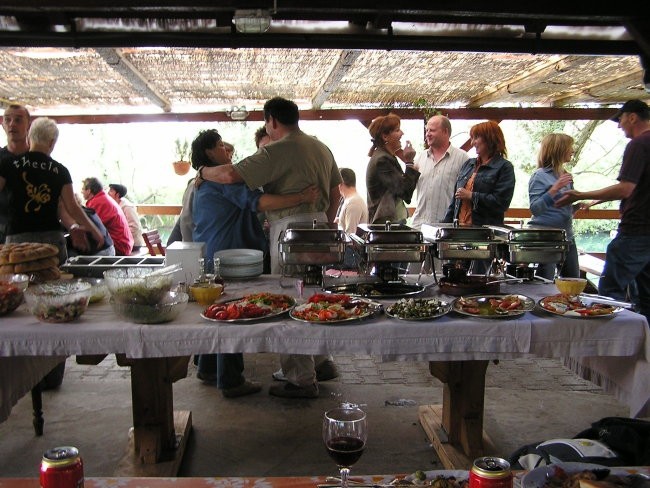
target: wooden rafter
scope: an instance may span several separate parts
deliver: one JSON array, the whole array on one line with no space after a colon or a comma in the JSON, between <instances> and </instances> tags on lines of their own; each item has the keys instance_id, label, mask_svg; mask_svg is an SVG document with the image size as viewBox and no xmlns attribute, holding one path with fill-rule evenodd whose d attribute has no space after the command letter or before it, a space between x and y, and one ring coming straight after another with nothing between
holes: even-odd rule
<instances>
[{"instance_id":1,"label":"wooden rafter","mask_svg":"<svg viewBox=\"0 0 650 488\"><path fill-rule=\"evenodd\" d=\"M617 112L617 108L528 108L510 107L508 108L475 108L443 109L442 113L452 119L477 120L605 120L610 118ZM78 124L100 124L146 122L232 122L225 112L204 112L198 113L125 114L87 115L60 115L43 113L42 115L55 119L57 123ZM346 120L353 119L358 120L367 128L374 118L392 112L404 119L423 120L424 114L422 110L416 109L350 109L304 110L300 111L300 120ZM263 121L263 111L251 111L246 121Z\"/></svg>"},{"instance_id":2,"label":"wooden rafter","mask_svg":"<svg viewBox=\"0 0 650 488\"><path fill-rule=\"evenodd\" d=\"M650 23L646 18L636 17L625 20L624 24L625 28L635 40L641 49L646 58L650 58Z\"/></svg>"},{"instance_id":3,"label":"wooden rafter","mask_svg":"<svg viewBox=\"0 0 650 488\"><path fill-rule=\"evenodd\" d=\"M111 48L97 48L96 51L110 67L122 75L134 88L138 92L158 106L165 112L171 112L171 102L158 92L147 79L119 50Z\"/></svg>"},{"instance_id":4,"label":"wooden rafter","mask_svg":"<svg viewBox=\"0 0 650 488\"><path fill-rule=\"evenodd\" d=\"M592 97L594 101L599 100L601 94L608 92L613 88L630 85L637 85L643 79L643 70L636 70L633 72L624 74L600 83L593 84L560 97L554 99L553 105L558 107L575 103L585 103L585 96Z\"/></svg>"},{"instance_id":5,"label":"wooden rafter","mask_svg":"<svg viewBox=\"0 0 650 488\"><path fill-rule=\"evenodd\" d=\"M551 74L557 71L567 69L570 64L568 57L558 56L538 67L534 70L520 75L508 81L495 89L479 95L471 99L467 105L468 108L476 108L492 102L499 102L507 99L509 94L517 93L538 84L544 80Z\"/></svg>"},{"instance_id":6,"label":"wooden rafter","mask_svg":"<svg viewBox=\"0 0 650 488\"><path fill-rule=\"evenodd\" d=\"M312 100L312 107L315 109L320 109L325 101L329 98L330 94L335 91L343 78L347 73L361 53L361 50L346 50L341 53L339 59L318 91Z\"/></svg>"}]
</instances>

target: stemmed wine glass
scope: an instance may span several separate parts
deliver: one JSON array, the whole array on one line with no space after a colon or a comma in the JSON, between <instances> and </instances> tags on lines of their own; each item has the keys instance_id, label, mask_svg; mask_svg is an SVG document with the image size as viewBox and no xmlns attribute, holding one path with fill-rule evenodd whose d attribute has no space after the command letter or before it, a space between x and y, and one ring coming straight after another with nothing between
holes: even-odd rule
<instances>
[{"instance_id":1,"label":"stemmed wine glass","mask_svg":"<svg viewBox=\"0 0 650 488\"><path fill-rule=\"evenodd\" d=\"M367 437L366 413L355 405L345 404L324 413L323 424L323 439L329 454L337 464L340 470L341 488L348 488L348 478L351 466L359 460L364 450Z\"/></svg>"}]
</instances>

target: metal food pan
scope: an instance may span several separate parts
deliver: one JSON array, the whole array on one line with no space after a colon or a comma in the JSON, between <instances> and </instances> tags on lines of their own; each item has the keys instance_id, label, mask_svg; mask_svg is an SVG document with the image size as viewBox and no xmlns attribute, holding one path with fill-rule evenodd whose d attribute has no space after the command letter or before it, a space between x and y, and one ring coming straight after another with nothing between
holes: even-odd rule
<instances>
[{"instance_id":1,"label":"metal food pan","mask_svg":"<svg viewBox=\"0 0 650 488\"><path fill-rule=\"evenodd\" d=\"M547 242L539 243L525 242L527 243L515 243L511 242L508 246L506 261L512 264L543 263L558 263L565 259L568 247L566 243L551 244Z\"/></svg>"},{"instance_id":2,"label":"metal food pan","mask_svg":"<svg viewBox=\"0 0 650 488\"><path fill-rule=\"evenodd\" d=\"M439 241L435 243L435 256L439 259L491 259L496 257L497 249L494 243L490 242L466 242L444 241Z\"/></svg>"},{"instance_id":3,"label":"metal food pan","mask_svg":"<svg viewBox=\"0 0 650 488\"><path fill-rule=\"evenodd\" d=\"M427 249L427 245L407 245L397 244L393 245L387 244L367 244L365 247L367 259L368 262L421 262L425 260Z\"/></svg>"},{"instance_id":4,"label":"metal food pan","mask_svg":"<svg viewBox=\"0 0 650 488\"><path fill-rule=\"evenodd\" d=\"M279 243L279 254L284 264L319 265L343 263L345 254L345 243L325 245L282 243Z\"/></svg>"},{"instance_id":5,"label":"metal food pan","mask_svg":"<svg viewBox=\"0 0 650 488\"><path fill-rule=\"evenodd\" d=\"M369 243L381 243L400 244L423 243L423 238L422 233L417 231L373 231L364 236L365 240Z\"/></svg>"}]
</instances>

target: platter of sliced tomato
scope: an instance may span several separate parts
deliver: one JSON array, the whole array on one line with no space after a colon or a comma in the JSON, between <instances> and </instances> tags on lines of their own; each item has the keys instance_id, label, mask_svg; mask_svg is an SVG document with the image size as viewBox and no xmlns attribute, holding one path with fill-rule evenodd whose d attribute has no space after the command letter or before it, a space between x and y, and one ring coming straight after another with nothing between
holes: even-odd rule
<instances>
[{"instance_id":1,"label":"platter of sliced tomato","mask_svg":"<svg viewBox=\"0 0 650 488\"><path fill-rule=\"evenodd\" d=\"M492 295L480 295L462 296L456 299L452 304L452 310L461 314L475 317L486 318L510 318L524 315L528 311L534 310L535 305L535 301L531 298L524 295L516 294L496 294Z\"/></svg>"},{"instance_id":2,"label":"platter of sliced tomato","mask_svg":"<svg viewBox=\"0 0 650 488\"><path fill-rule=\"evenodd\" d=\"M291 318L308 323L338 325L371 317L373 314L381 312L382 308L381 304L368 299L355 297L345 294L329 294L316 293L309 298L307 303L295 306L290 312Z\"/></svg>"},{"instance_id":3,"label":"platter of sliced tomato","mask_svg":"<svg viewBox=\"0 0 650 488\"><path fill-rule=\"evenodd\" d=\"M542 298L539 302L539 305L543 310L552 314L559 315L572 318L587 319L603 318L610 317L622 311L621 307L600 303L592 302L588 299L573 295L559 294Z\"/></svg>"},{"instance_id":4,"label":"platter of sliced tomato","mask_svg":"<svg viewBox=\"0 0 650 488\"><path fill-rule=\"evenodd\" d=\"M203 318L210 321L230 323L244 323L278 316L288 312L291 308L295 306L295 299L287 295L263 292L261 293L250 294L240 298L226 301L208 306L201 314Z\"/></svg>"}]
</instances>

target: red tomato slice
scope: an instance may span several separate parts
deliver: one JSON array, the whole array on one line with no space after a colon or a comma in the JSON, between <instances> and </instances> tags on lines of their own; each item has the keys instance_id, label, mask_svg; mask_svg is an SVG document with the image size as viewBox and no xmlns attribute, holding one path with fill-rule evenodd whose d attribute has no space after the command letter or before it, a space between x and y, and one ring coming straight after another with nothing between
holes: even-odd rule
<instances>
[{"instance_id":1,"label":"red tomato slice","mask_svg":"<svg viewBox=\"0 0 650 488\"><path fill-rule=\"evenodd\" d=\"M227 305L226 312L229 320L230 319L235 319L240 318L241 314L241 313L238 306L234 304Z\"/></svg>"}]
</instances>

